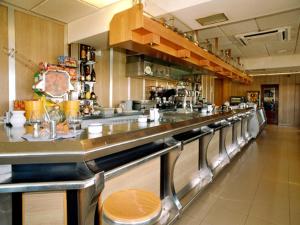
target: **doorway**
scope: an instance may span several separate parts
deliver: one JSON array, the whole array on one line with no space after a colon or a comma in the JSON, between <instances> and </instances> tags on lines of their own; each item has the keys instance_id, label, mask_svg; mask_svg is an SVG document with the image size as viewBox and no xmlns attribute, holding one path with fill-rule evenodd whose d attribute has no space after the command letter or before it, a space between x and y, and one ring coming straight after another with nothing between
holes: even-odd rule
<instances>
[{"instance_id":1,"label":"doorway","mask_svg":"<svg viewBox=\"0 0 300 225\"><path fill-rule=\"evenodd\" d=\"M274 84L270 85L261 85L261 94L262 92L261 104L264 108L266 115L268 124L274 124L278 125L278 112L279 92L279 85L277 84Z\"/></svg>"}]
</instances>

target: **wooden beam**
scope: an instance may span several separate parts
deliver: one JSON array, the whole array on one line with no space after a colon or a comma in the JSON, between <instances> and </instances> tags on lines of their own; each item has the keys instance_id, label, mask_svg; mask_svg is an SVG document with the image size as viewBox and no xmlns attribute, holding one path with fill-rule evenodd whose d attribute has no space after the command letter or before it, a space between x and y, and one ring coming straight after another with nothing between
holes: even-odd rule
<instances>
[{"instance_id":1,"label":"wooden beam","mask_svg":"<svg viewBox=\"0 0 300 225\"><path fill-rule=\"evenodd\" d=\"M201 66L210 66L210 64L209 60L199 60L199 61L198 65Z\"/></svg>"},{"instance_id":2,"label":"wooden beam","mask_svg":"<svg viewBox=\"0 0 300 225\"><path fill-rule=\"evenodd\" d=\"M160 36L156 34L152 33L148 33L150 34L143 35L143 43L145 44L149 44L150 46L155 45L159 45L160 43Z\"/></svg>"},{"instance_id":3,"label":"wooden beam","mask_svg":"<svg viewBox=\"0 0 300 225\"><path fill-rule=\"evenodd\" d=\"M120 13L115 14L110 24L110 43L111 47L122 47L134 51L140 52L172 62L181 63L184 65L203 68L204 67L212 71L216 71L225 77L231 77L233 73L244 78L245 74L241 71L214 55L197 46L192 42L180 35L165 27L160 23L148 17L144 16L143 11L143 7L140 3L133 7ZM218 49L218 39L215 39L215 48ZM227 49L228 56L231 57L231 50ZM224 73L223 71L229 71Z\"/></svg>"},{"instance_id":4,"label":"wooden beam","mask_svg":"<svg viewBox=\"0 0 300 225\"><path fill-rule=\"evenodd\" d=\"M177 51L177 57L182 58L190 58L191 56L191 52L189 50L183 49L181 49Z\"/></svg>"}]
</instances>

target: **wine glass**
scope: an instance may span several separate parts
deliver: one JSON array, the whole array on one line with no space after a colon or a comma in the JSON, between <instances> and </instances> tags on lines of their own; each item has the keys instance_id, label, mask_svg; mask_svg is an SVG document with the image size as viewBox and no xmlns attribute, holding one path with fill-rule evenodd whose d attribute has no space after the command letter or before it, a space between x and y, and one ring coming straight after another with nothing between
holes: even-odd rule
<instances>
[{"instance_id":1,"label":"wine glass","mask_svg":"<svg viewBox=\"0 0 300 225\"><path fill-rule=\"evenodd\" d=\"M72 127L74 133L76 133L76 128L79 127L81 120L78 114L68 114L66 117L66 119L70 127Z\"/></svg>"},{"instance_id":2,"label":"wine glass","mask_svg":"<svg viewBox=\"0 0 300 225\"><path fill-rule=\"evenodd\" d=\"M40 112L38 111L34 111L34 110L30 112L28 123L33 126L33 137L38 138L40 135L40 126L42 122L43 117L42 116Z\"/></svg>"}]
</instances>

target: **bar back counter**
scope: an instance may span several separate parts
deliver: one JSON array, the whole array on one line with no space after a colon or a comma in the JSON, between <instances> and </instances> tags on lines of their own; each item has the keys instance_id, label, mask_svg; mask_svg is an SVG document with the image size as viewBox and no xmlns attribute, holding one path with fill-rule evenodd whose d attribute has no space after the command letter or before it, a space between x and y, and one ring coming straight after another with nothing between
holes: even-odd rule
<instances>
[{"instance_id":1,"label":"bar back counter","mask_svg":"<svg viewBox=\"0 0 300 225\"><path fill-rule=\"evenodd\" d=\"M71 140L61 140L42 142L29 142L15 137L10 129L3 127L0 134L0 224L28 224L32 225L39 224L43 221L48 221L52 224L86 225L103 224L101 213L102 202L110 195L120 190L133 189L140 189L150 191L160 197L163 206L161 214L155 224L171 224L176 220L201 192L243 148L251 139L256 137L263 128L266 121L263 109L239 109L226 112L218 112L209 114L165 112L159 121L145 124L138 123L135 119L119 122L111 121L103 126L103 131L100 136L88 139L88 134L84 133L79 137ZM89 120L82 124L86 126Z\"/></svg>"}]
</instances>

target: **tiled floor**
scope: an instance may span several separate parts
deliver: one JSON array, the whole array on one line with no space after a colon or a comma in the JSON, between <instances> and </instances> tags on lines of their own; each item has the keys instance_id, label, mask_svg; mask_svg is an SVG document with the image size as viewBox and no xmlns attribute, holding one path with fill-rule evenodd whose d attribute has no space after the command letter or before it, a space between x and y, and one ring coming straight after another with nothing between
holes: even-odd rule
<instances>
[{"instance_id":1,"label":"tiled floor","mask_svg":"<svg viewBox=\"0 0 300 225\"><path fill-rule=\"evenodd\" d=\"M211 185L185 212L175 225L300 225L300 129L279 127L275 126L267 126L260 136L247 147L244 150L215 180Z\"/></svg>"}]
</instances>

